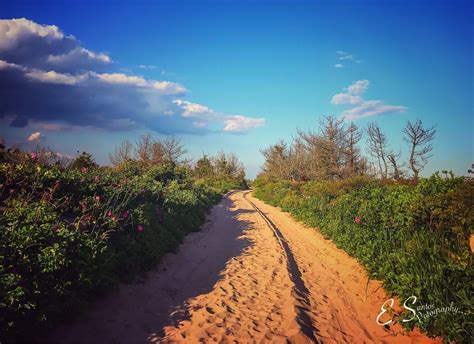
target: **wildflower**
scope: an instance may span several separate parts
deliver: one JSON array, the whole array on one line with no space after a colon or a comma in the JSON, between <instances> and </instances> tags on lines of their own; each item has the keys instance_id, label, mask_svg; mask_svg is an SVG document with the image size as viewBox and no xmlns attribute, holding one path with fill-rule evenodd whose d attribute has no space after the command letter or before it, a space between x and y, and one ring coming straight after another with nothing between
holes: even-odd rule
<instances>
[{"instance_id":1,"label":"wildflower","mask_svg":"<svg viewBox=\"0 0 474 344\"><path fill-rule=\"evenodd\" d=\"M79 170L83 173L87 173L88 172L88 168L87 167L83 167Z\"/></svg>"},{"instance_id":2,"label":"wildflower","mask_svg":"<svg viewBox=\"0 0 474 344\"><path fill-rule=\"evenodd\" d=\"M98 182L100 178L98 177L100 176L95 176L95 178L94 178L96 182Z\"/></svg>"},{"instance_id":3,"label":"wildflower","mask_svg":"<svg viewBox=\"0 0 474 344\"><path fill-rule=\"evenodd\" d=\"M362 221L361 217L359 216L355 216L354 221L355 223L360 224Z\"/></svg>"},{"instance_id":4,"label":"wildflower","mask_svg":"<svg viewBox=\"0 0 474 344\"><path fill-rule=\"evenodd\" d=\"M140 224L138 224L136 228L136 231L139 232L139 233L144 231L144 227Z\"/></svg>"},{"instance_id":5,"label":"wildflower","mask_svg":"<svg viewBox=\"0 0 474 344\"><path fill-rule=\"evenodd\" d=\"M100 200L100 196L95 196L95 199L98 203Z\"/></svg>"},{"instance_id":6,"label":"wildflower","mask_svg":"<svg viewBox=\"0 0 474 344\"><path fill-rule=\"evenodd\" d=\"M123 212L122 215L123 218L126 219L128 218L130 214L128 210L127 210Z\"/></svg>"},{"instance_id":7,"label":"wildflower","mask_svg":"<svg viewBox=\"0 0 474 344\"><path fill-rule=\"evenodd\" d=\"M108 218L109 217L113 217L113 214L111 210L110 209L107 213Z\"/></svg>"},{"instance_id":8,"label":"wildflower","mask_svg":"<svg viewBox=\"0 0 474 344\"><path fill-rule=\"evenodd\" d=\"M36 152L32 152L30 156L31 156L32 161L36 161L37 157L37 153Z\"/></svg>"}]
</instances>

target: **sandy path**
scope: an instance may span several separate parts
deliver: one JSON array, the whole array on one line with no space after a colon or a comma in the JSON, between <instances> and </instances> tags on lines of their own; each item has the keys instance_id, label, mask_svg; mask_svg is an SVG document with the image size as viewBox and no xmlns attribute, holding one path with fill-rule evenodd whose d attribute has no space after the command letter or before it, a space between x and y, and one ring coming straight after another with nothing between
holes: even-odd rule
<instances>
[{"instance_id":1,"label":"sandy path","mask_svg":"<svg viewBox=\"0 0 474 344\"><path fill-rule=\"evenodd\" d=\"M64 324L53 333L49 341L73 343L168 343L172 342L193 343L203 342L240 343L304 343L309 342L332 343L414 343L431 341L415 332L408 335L389 333L375 323L375 318L380 311L380 306L387 298L379 283L369 283L367 299L365 293L367 278L364 271L357 262L313 230L293 220L289 215L261 202L244 192L236 192L225 197L221 203L213 208L208 221L200 232L189 235L177 253L167 255L156 269L148 274L140 283L125 285L96 304L72 324Z\"/></svg>"}]
</instances>

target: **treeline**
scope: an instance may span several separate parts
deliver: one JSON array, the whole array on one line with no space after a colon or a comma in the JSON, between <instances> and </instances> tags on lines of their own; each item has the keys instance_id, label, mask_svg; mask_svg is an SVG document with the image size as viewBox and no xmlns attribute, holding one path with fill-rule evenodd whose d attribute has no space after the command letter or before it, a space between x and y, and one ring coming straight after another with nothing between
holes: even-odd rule
<instances>
[{"instance_id":1,"label":"treeline","mask_svg":"<svg viewBox=\"0 0 474 344\"><path fill-rule=\"evenodd\" d=\"M112 155L115 166L99 166L90 153L80 152L72 159L45 148L37 147L33 152L27 152L0 144L0 257L0 342L33 342L67 315L75 315L89 301L113 288L118 282L130 280L139 272L151 268L167 252L175 250L185 235L191 231L198 230L211 206L216 203L225 191L246 185L241 164L234 155L221 153L214 157L203 156L196 164L183 158L186 149L175 139L155 140L146 133L132 145L122 144Z\"/></svg>"},{"instance_id":2,"label":"treeline","mask_svg":"<svg viewBox=\"0 0 474 344\"><path fill-rule=\"evenodd\" d=\"M181 166L190 170L196 179L201 179L201 182L214 185L228 189L233 188L243 188L247 187L244 168L238 157L233 153L226 153L221 151L214 156L205 154L195 162L189 159L182 158L187 152L181 142L175 138L155 139L148 133L144 134L134 143L128 140L122 142L109 157L112 164L117 167L134 162L148 166L168 164L177 166Z\"/></svg>"},{"instance_id":3,"label":"treeline","mask_svg":"<svg viewBox=\"0 0 474 344\"><path fill-rule=\"evenodd\" d=\"M420 171L424 168L431 156L432 144L436 131L434 127L426 128L420 120L407 123L403 131L409 154L408 162L401 163L401 152L390 149L387 137L376 122L371 123L363 130L353 123L347 125L344 120L329 116L322 118L318 131L306 130L308 131L298 130L294 139L291 143L281 141L268 147L262 151L265 160L261 175L284 180L300 181L315 180L340 180L358 175L367 175L381 178L398 180L408 177L408 172L405 167L409 167L413 179L418 180ZM366 150L361 150L360 144L364 136L366 136Z\"/></svg>"}]
</instances>

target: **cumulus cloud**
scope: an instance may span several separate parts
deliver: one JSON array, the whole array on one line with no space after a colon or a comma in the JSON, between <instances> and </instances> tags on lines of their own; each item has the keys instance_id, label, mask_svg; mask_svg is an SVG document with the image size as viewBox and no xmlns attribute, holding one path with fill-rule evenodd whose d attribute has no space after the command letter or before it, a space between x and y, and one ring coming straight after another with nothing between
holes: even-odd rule
<instances>
[{"instance_id":1,"label":"cumulus cloud","mask_svg":"<svg viewBox=\"0 0 474 344\"><path fill-rule=\"evenodd\" d=\"M222 123L226 126L222 129L226 132L237 133L245 133L251 129L260 127L265 124L265 118L255 118L239 115L227 115L223 113L217 112L210 108L199 104L181 100L175 100L174 103L183 109L181 116L196 119L193 123L195 127L202 128L207 127L210 123L217 122Z\"/></svg>"},{"instance_id":2,"label":"cumulus cloud","mask_svg":"<svg viewBox=\"0 0 474 344\"><path fill-rule=\"evenodd\" d=\"M214 110L200 104L194 103L178 99L173 102L183 109L182 117L208 117L214 113Z\"/></svg>"},{"instance_id":3,"label":"cumulus cloud","mask_svg":"<svg viewBox=\"0 0 474 344\"><path fill-rule=\"evenodd\" d=\"M113 71L113 62L108 55L91 51L81 46L79 42L74 36L65 34L55 25L41 25L29 20L23 19L0 20L0 113L0 120L7 121L14 127L27 127L29 122L38 123L53 130L75 127L95 127L110 130L124 130L145 128L167 134L182 133L194 133L199 134L217 131L244 131L257 126L259 119L243 116L238 130L228 130L235 126L226 122L236 116L217 112L204 105L189 102L182 99L189 92L183 85L165 80L151 80L141 76Z\"/></svg>"},{"instance_id":4,"label":"cumulus cloud","mask_svg":"<svg viewBox=\"0 0 474 344\"><path fill-rule=\"evenodd\" d=\"M36 132L35 132L30 135L29 134L28 141L31 142L39 142L43 137L43 136L40 131Z\"/></svg>"},{"instance_id":5,"label":"cumulus cloud","mask_svg":"<svg viewBox=\"0 0 474 344\"><path fill-rule=\"evenodd\" d=\"M331 102L336 105L346 105L347 109L342 112L343 117L349 120L355 120L361 118L375 116L390 113L404 112L407 108L403 106L397 106L384 104L384 102L380 100L364 100L361 95L367 91L370 83L368 80L359 80L354 82L346 88L344 93L339 93L333 96Z\"/></svg>"},{"instance_id":6,"label":"cumulus cloud","mask_svg":"<svg viewBox=\"0 0 474 344\"><path fill-rule=\"evenodd\" d=\"M74 72L80 70L84 70L104 68L112 63L110 57L104 53L96 53L82 47L77 39L71 35L66 35L60 31L58 27L53 25L41 25L24 18L18 19L0 20L0 59L19 64L26 67L67 72Z\"/></svg>"},{"instance_id":7,"label":"cumulus cloud","mask_svg":"<svg viewBox=\"0 0 474 344\"><path fill-rule=\"evenodd\" d=\"M350 94L355 95L359 95L365 93L369 86L369 81L367 80L357 80L359 81L355 81L354 83L347 87L347 92Z\"/></svg>"},{"instance_id":8,"label":"cumulus cloud","mask_svg":"<svg viewBox=\"0 0 474 344\"><path fill-rule=\"evenodd\" d=\"M345 66L342 64L338 63L333 66L336 68L342 68Z\"/></svg>"},{"instance_id":9,"label":"cumulus cloud","mask_svg":"<svg viewBox=\"0 0 474 344\"><path fill-rule=\"evenodd\" d=\"M332 103L337 105L344 104L360 104L364 100L360 97L345 93L341 93L334 95L331 101Z\"/></svg>"},{"instance_id":10,"label":"cumulus cloud","mask_svg":"<svg viewBox=\"0 0 474 344\"><path fill-rule=\"evenodd\" d=\"M225 126L224 131L237 133L241 133L253 128L262 127L265 123L265 118L251 118L239 115L235 115L230 117L225 120L226 125Z\"/></svg>"}]
</instances>

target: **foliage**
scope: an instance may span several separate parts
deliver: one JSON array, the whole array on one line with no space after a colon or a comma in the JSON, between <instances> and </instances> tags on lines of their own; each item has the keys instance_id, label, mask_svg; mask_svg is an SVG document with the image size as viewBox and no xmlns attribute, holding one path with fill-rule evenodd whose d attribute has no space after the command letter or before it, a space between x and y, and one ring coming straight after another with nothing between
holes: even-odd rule
<instances>
[{"instance_id":1,"label":"foliage","mask_svg":"<svg viewBox=\"0 0 474 344\"><path fill-rule=\"evenodd\" d=\"M303 183L265 179L258 179L253 186L257 188L256 197L292 213L295 217L320 230L323 235L331 239L340 247L359 260L367 269L371 277L383 280L386 288L404 300L413 295L418 296L418 304L430 304L436 307L449 306L451 302L463 312L442 314L422 319L416 324L430 335L444 337L446 341L467 342L473 332L472 296L473 258L469 243L474 227L474 182L468 179L456 178L448 174L444 177L436 174L429 178L423 179L416 185L408 185L359 177L336 182L314 181Z\"/></svg>"},{"instance_id":2,"label":"foliage","mask_svg":"<svg viewBox=\"0 0 474 344\"><path fill-rule=\"evenodd\" d=\"M26 154L17 150L8 152L3 148L0 166L0 248L0 340L29 340L28 336L50 327L58 318L111 288L121 280L129 280L137 273L153 266L165 253L176 249L185 234L198 228L204 220L205 213L231 185L224 181L209 186L205 180L195 180L190 169L172 164L146 165L136 161L124 161L115 168L97 166L90 155L86 153L79 154L69 168L41 164L36 153Z\"/></svg>"},{"instance_id":3,"label":"foliage","mask_svg":"<svg viewBox=\"0 0 474 344\"><path fill-rule=\"evenodd\" d=\"M390 149L389 141L376 122L369 123L364 131L353 123L347 124L344 119L331 116L326 116L321 119L319 127L316 131L310 130L298 130L292 141L287 143L282 140L260 151L265 159L259 177L297 181L320 180L340 180L360 175L376 176L382 179L390 179L399 180L409 177L404 168L405 164L401 159L403 155L401 149L397 152ZM431 158L432 144L436 132L435 127L425 128L422 121L418 120L414 123L408 122L403 131L405 140L409 147L409 165L413 173L412 179L416 181L420 172ZM364 135L367 139L365 146L360 148L359 144ZM368 152L368 157L363 154Z\"/></svg>"}]
</instances>

